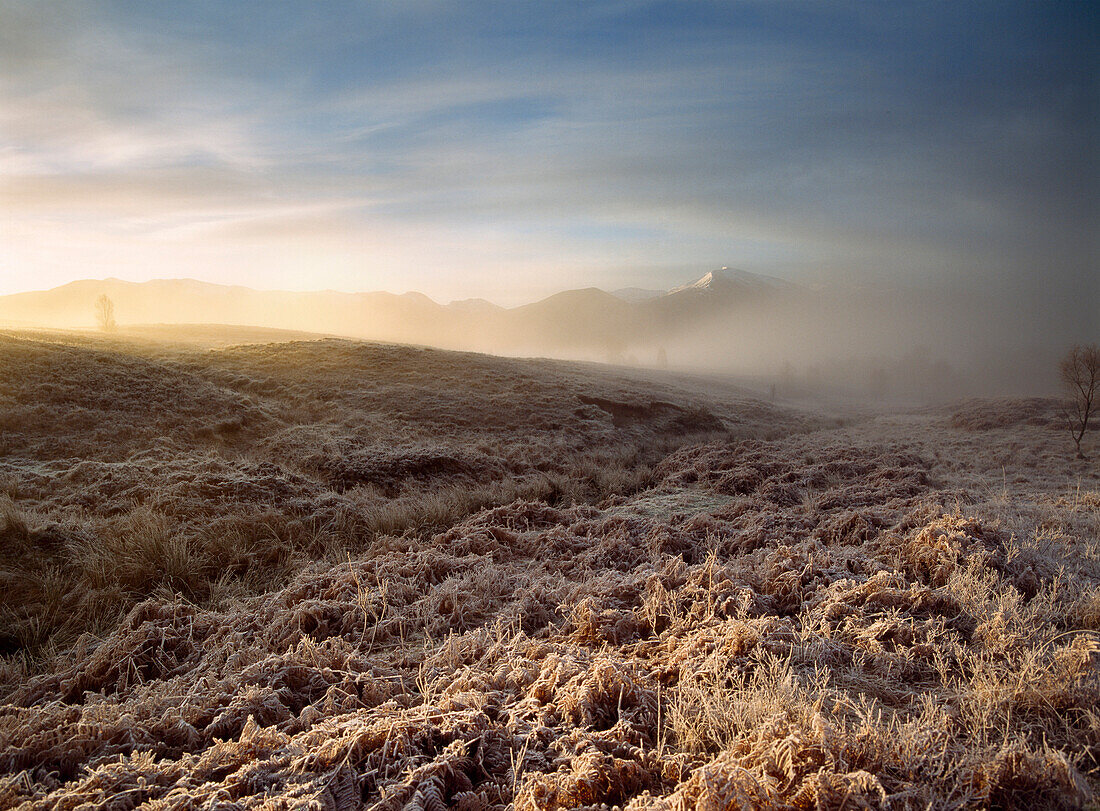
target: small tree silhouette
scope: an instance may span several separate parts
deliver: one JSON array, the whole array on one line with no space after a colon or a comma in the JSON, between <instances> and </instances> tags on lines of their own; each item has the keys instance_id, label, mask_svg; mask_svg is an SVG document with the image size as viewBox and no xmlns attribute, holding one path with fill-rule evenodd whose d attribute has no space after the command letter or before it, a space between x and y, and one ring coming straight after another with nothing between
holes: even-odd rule
<instances>
[{"instance_id":1,"label":"small tree silhouette","mask_svg":"<svg viewBox=\"0 0 1100 811\"><path fill-rule=\"evenodd\" d=\"M116 328L116 324L114 316L114 308L113 301L105 294L101 294L97 299L95 305L95 312L97 324L102 331L107 332L113 332Z\"/></svg>"},{"instance_id":2,"label":"small tree silhouette","mask_svg":"<svg viewBox=\"0 0 1100 811\"><path fill-rule=\"evenodd\" d=\"M1059 367L1062 384L1068 395L1064 407L1066 422L1075 443L1078 458L1087 459L1081 449L1081 443L1088 426L1090 418L1100 402L1100 348L1095 343L1087 346L1075 345L1062 360Z\"/></svg>"}]
</instances>

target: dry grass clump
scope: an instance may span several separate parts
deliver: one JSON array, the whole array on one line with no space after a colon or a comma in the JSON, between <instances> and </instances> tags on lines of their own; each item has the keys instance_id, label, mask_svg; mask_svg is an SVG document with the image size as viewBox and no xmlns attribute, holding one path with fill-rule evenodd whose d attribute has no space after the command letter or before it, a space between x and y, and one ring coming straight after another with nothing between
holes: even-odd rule
<instances>
[{"instance_id":1,"label":"dry grass clump","mask_svg":"<svg viewBox=\"0 0 1100 811\"><path fill-rule=\"evenodd\" d=\"M1100 473L1018 465L993 482L991 456L1032 446L1047 454L1048 431L1021 424L992 439L967 431L938 436L936 414L765 441L711 441L677 450L615 452L641 425L592 403L569 401L587 427L531 430L531 450L493 442L474 423L418 445L355 451L354 429L290 462L215 454L203 456L204 479L162 459L153 499L111 512L51 505L32 476L14 483L22 496L0 504L0 540L7 555L33 569L40 556L63 577L75 577L72 561L104 561L90 569L105 580L69 589L77 595L120 591L132 607L99 637L85 634L32 663L11 655L0 665L0 806L394 809L1083 808L1100 785L1100 568L1093 495ZM276 564L261 558L265 549L296 549L300 561L276 589L224 589L200 599L206 562L231 561L233 553L258 556L237 574ZM361 469L412 474L387 494L385 483L352 483L341 493L318 473L318 460L352 459ZM452 486L431 460L483 461L501 478ZM82 484L131 491L139 477L119 468L82 467ZM301 422L268 438L286 452L318 429ZM384 505L410 510L417 527L386 534ZM251 464L257 490L215 484ZM153 556L191 561L141 581ZM631 419L665 397L622 397ZM386 359L349 346L347 363L382 363ZM322 380L340 370L311 348ZM77 533L76 518L102 548L90 549ZM393 374L408 385L409 349ZM278 352L255 350L278 375ZM494 378L490 362L474 359L475 374ZM623 461L610 488L597 475ZM521 390L557 408L547 389ZM577 456L586 438L596 443L590 456Z\"/></svg>"},{"instance_id":2,"label":"dry grass clump","mask_svg":"<svg viewBox=\"0 0 1100 811\"><path fill-rule=\"evenodd\" d=\"M551 809L618 805L630 808L726 808L741 802L770 807L1079 806L1091 792L1081 770L1094 771L1098 726L1097 647L1084 635L1057 630L1050 619L1067 598L1053 582L1025 601L990 557L974 556L937 586L923 569L908 575L856 544L823 546L809 533L788 546L724 558L712 537L697 563L645 552L624 569L617 536L666 528L672 518L625 520L589 507L561 510L529 502L487 511L428 543L406 538L344 565L311 567L282 591L208 611L178 600L143 602L109 638L69 654L68 665L16 687L0 720L0 760L9 802L100 803L120 794L167 805L230 799L242 807L259 807L274 797L326 807ZM546 551L569 548L572 538L602 551L573 564ZM943 514L910 536L971 523ZM892 516L900 528L928 509L919 501ZM775 613L793 591L800 597L794 613Z\"/></svg>"}]
</instances>

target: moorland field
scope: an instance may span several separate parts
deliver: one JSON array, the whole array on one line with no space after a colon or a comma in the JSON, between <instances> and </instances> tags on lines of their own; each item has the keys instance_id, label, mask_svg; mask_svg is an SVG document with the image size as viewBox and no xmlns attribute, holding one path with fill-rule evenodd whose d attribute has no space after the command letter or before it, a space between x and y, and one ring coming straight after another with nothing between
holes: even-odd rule
<instances>
[{"instance_id":1,"label":"moorland field","mask_svg":"<svg viewBox=\"0 0 1100 811\"><path fill-rule=\"evenodd\" d=\"M42 331L0 333L0 808L558 809L1077 808L1093 802L1100 784L1100 452L1094 431L1083 443L1093 461L1076 459L1053 399L970 400L945 406L840 413L788 402L770 403L719 379L215 327L114 336Z\"/></svg>"}]
</instances>

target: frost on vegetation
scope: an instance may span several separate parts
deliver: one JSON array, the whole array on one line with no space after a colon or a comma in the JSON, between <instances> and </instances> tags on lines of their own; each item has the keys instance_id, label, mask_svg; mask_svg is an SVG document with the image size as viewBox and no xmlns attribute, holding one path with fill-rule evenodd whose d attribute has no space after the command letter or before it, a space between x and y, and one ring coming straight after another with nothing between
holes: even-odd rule
<instances>
[{"instance_id":1,"label":"frost on vegetation","mask_svg":"<svg viewBox=\"0 0 1100 811\"><path fill-rule=\"evenodd\" d=\"M871 440L858 427L767 441L723 439L678 450L653 467L645 489L587 503L528 497L476 508L436 531L372 535L370 547L302 565L277 587L202 602L165 587L138 601L108 634L84 637L33 666L6 658L0 724L0 806L22 807L516 809L939 808L1078 808L1094 797L1100 764L1100 561L1092 544L1100 482L1048 471L1004 482L1009 498L994 503L900 432ZM0 501L0 534L6 551L31 549L47 530L27 521L16 500ZM160 541L171 556L175 525L166 511L136 507L124 514L129 534ZM305 463L296 474L350 511L358 489L326 490ZM957 428L973 455L986 454L989 441ZM1016 425L1014 441L1044 443L1034 426ZM295 478L274 476L271 493Z\"/></svg>"},{"instance_id":2,"label":"frost on vegetation","mask_svg":"<svg viewBox=\"0 0 1100 811\"><path fill-rule=\"evenodd\" d=\"M1063 622L1079 588L1013 558L1005 532L954 512L937 512L932 494L893 455L837 450L832 455L864 473L853 499L874 517L853 523L840 476L809 515L803 502L775 501L767 472L733 509L687 518L628 515L588 507L556 508L530 501L488 510L427 541L393 539L390 548L332 566L314 566L279 591L211 611L177 600L152 599L138 605L115 632L11 690L0 718L5 803L97 804L125 792L135 804L169 808L228 800L245 809L281 799L314 807L558 809L603 805L633 808L1018 806L1075 807L1085 801L1100 745L1095 628L1065 628ZM717 483L753 455L737 445L711 448L667 475ZM776 520L786 529L785 542L773 544L759 525ZM867 504L867 478L882 480L883 501Z\"/></svg>"}]
</instances>

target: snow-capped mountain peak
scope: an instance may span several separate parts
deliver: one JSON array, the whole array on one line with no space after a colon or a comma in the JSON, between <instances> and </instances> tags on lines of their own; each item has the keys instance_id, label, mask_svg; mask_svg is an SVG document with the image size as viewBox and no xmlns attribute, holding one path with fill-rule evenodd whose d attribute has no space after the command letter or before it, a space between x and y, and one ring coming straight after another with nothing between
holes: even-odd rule
<instances>
[{"instance_id":1,"label":"snow-capped mountain peak","mask_svg":"<svg viewBox=\"0 0 1100 811\"><path fill-rule=\"evenodd\" d=\"M777 278L761 275L738 269L723 267L719 269L710 271L694 282L677 287L670 291L668 295L688 291L695 291L706 292L730 290L734 289L756 291L774 290L789 287L789 283Z\"/></svg>"}]
</instances>

